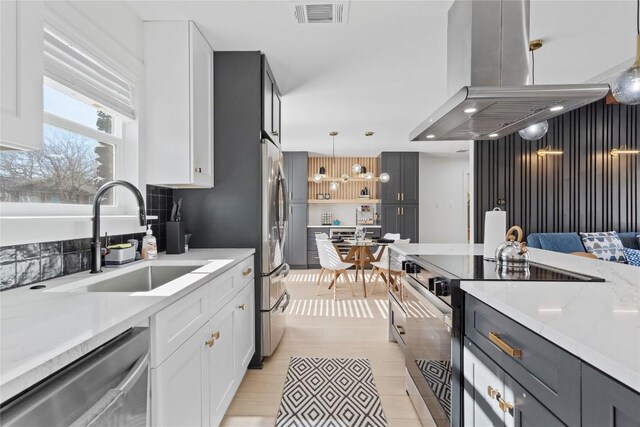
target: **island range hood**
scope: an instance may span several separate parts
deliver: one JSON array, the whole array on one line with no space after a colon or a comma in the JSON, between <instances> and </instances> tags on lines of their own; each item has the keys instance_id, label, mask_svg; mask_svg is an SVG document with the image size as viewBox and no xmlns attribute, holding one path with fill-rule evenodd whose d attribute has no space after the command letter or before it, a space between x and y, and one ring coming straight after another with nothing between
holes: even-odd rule
<instances>
[{"instance_id":1,"label":"island range hood","mask_svg":"<svg viewBox=\"0 0 640 427\"><path fill-rule=\"evenodd\" d=\"M529 49L529 0L489 0L481 1L455 0L448 13L447 54L448 91L451 96L444 104L410 133L410 141L441 140L487 140L496 139L518 131L532 125L601 99L611 90L608 84L531 85L531 61Z\"/></svg>"}]
</instances>

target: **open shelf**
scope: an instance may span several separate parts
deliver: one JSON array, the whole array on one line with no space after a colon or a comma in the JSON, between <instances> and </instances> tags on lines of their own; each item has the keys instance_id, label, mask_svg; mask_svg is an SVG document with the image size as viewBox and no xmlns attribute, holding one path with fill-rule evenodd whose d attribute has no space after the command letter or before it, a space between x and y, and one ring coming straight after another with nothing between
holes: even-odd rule
<instances>
[{"instance_id":1,"label":"open shelf","mask_svg":"<svg viewBox=\"0 0 640 427\"><path fill-rule=\"evenodd\" d=\"M379 178L379 159L375 157L326 157L308 157L308 183L307 183L309 203L366 203L371 204L378 203L380 183ZM353 174L351 169L354 162L366 167L367 172L373 173L376 178L367 181L361 174ZM325 167L327 176L319 183L313 182L313 176L319 172L320 167ZM365 186L371 198L364 202L358 197ZM332 200L317 200L316 195L331 193ZM331 191L329 187L332 182L337 182L339 185L336 191ZM349 175L348 182L342 182L341 174Z\"/></svg>"},{"instance_id":2,"label":"open shelf","mask_svg":"<svg viewBox=\"0 0 640 427\"><path fill-rule=\"evenodd\" d=\"M365 204L363 205L372 204L377 204L381 203L381 199L327 199L329 200L321 199L309 199L308 202L310 204L341 204L339 203L346 204Z\"/></svg>"}]
</instances>

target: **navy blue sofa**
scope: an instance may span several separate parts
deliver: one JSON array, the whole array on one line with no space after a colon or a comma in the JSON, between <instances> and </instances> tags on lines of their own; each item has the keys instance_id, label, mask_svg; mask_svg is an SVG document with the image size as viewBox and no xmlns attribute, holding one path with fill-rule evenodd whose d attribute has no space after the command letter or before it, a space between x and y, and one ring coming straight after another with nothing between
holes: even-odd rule
<instances>
[{"instance_id":1,"label":"navy blue sofa","mask_svg":"<svg viewBox=\"0 0 640 427\"><path fill-rule=\"evenodd\" d=\"M586 252L579 233L531 233L527 238L527 244L529 247L565 253ZM637 237L640 232L626 232L622 233L617 233L624 247L634 249L640 249Z\"/></svg>"}]
</instances>

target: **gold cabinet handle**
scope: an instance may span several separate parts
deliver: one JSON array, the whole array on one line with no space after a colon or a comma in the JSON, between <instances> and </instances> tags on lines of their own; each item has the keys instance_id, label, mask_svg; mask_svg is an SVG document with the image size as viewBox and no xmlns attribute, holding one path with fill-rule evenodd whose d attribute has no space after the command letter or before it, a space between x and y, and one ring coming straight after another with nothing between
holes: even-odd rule
<instances>
[{"instance_id":1,"label":"gold cabinet handle","mask_svg":"<svg viewBox=\"0 0 640 427\"><path fill-rule=\"evenodd\" d=\"M401 216L404 216L404 207L401 207Z\"/></svg>"},{"instance_id":2,"label":"gold cabinet handle","mask_svg":"<svg viewBox=\"0 0 640 427\"><path fill-rule=\"evenodd\" d=\"M211 338L206 341L205 340L205 345L209 347L213 347L214 343L215 343L215 339L213 338Z\"/></svg>"},{"instance_id":3,"label":"gold cabinet handle","mask_svg":"<svg viewBox=\"0 0 640 427\"><path fill-rule=\"evenodd\" d=\"M489 332L488 336L489 340L497 346L504 352L510 356L514 358L520 358L522 355L522 351L519 349L515 349L510 346L500 338L499 334L495 332Z\"/></svg>"},{"instance_id":4,"label":"gold cabinet handle","mask_svg":"<svg viewBox=\"0 0 640 427\"><path fill-rule=\"evenodd\" d=\"M212 332L211 337L215 340L216 340L220 339L221 333L218 331L213 333Z\"/></svg>"},{"instance_id":5,"label":"gold cabinet handle","mask_svg":"<svg viewBox=\"0 0 640 427\"><path fill-rule=\"evenodd\" d=\"M506 401L500 397L498 395L497 399L499 408L504 412L508 412L514 408L514 405L511 403Z\"/></svg>"},{"instance_id":6,"label":"gold cabinet handle","mask_svg":"<svg viewBox=\"0 0 640 427\"><path fill-rule=\"evenodd\" d=\"M398 191L397 196L397 200L400 201L400 194Z\"/></svg>"},{"instance_id":7,"label":"gold cabinet handle","mask_svg":"<svg viewBox=\"0 0 640 427\"><path fill-rule=\"evenodd\" d=\"M246 307L246 306L245 304L241 304L240 306L239 304L239 309L243 310L244 311Z\"/></svg>"},{"instance_id":8,"label":"gold cabinet handle","mask_svg":"<svg viewBox=\"0 0 640 427\"><path fill-rule=\"evenodd\" d=\"M247 276L252 273L252 268L248 268L247 270L243 271L242 275L246 277Z\"/></svg>"},{"instance_id":9,"label":"gold cabinet handle","mask_svg":"<svg viewBox=\"0 0 640 427\"><path fill-rule=\"evenodd\" d=\"M500 396L500 394L497 389L493 388L492 386L488 386L487 392L488 396L492 399L495 399Z\"/></svg>"},{"instance_id":10,"label":"gold cabinet handle","mask_svg":"<svg viewBox=\"0 0 640 427\"><path fill-rule=\"evenodd\" d=\"M404 199L404 194L405 193L401 192L401 201L405 200Z\"/></svg>"}]
</instances>

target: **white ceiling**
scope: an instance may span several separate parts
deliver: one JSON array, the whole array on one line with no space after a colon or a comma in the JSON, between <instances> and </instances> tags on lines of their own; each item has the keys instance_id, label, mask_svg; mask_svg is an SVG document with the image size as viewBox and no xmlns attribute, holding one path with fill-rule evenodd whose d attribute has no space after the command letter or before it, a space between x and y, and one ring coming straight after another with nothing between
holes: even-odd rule
<instances>
[{"instance_id":1,"label":"white ceiling","mask_svg":"<svg viewBox=\"0 0 640 427\"><path fill-rule=\"evenodd\" d=\"M376 155L382 151L408 150L441 153L468 147L468 142L408 142L408 133L446 100L446 35L447 11L452 1L351 1L348 25L341 26L299 25L292 22L288 1L130 1L132 8L144 20L193 19L215 50L261 50L266 54L283 95L283 149L329 154L331 150L329 131L336 130L341 133L336 139L336 155ZM635 1L531 0L531 36L548 42L536 55L536 83L583 82L631 58L634 53ZM376 131L372 138L364 138L364 131Z\"/></svg>"}]
</instances>

